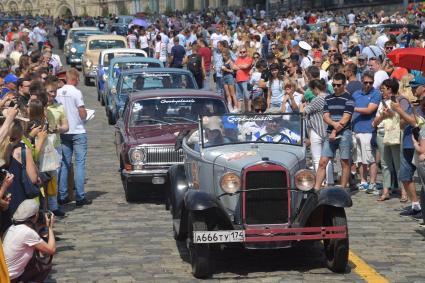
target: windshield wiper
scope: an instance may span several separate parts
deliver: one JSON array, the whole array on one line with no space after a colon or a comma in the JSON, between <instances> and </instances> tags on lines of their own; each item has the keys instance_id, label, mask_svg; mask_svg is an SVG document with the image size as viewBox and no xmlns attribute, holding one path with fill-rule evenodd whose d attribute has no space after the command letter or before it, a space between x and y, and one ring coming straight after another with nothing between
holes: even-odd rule
<instances>
[{"instance_id":1,"label":"windshield wiper","mask_svg":"<svg viewBox=\"0 0 425 283\"><path fill-rule=\"evenodd\" d=\"M162 124L171 125L173 124L171 123L160 120L152 118L148 116L143 116L145 117L139 117L138 122L143 121L150 121Z\"/></svg>"},{"instance_id":2,"label":"windshield wiper","mask_svg":"<svg viewBox=\"0 0 425 283\"><path fill-rule=\"evenodd\" d=\"M199 123L196 121L192 120L188 118L182 117L170 116L165 117L163 118L179 119L193 123Z\"/></svg>"}]
</instances>

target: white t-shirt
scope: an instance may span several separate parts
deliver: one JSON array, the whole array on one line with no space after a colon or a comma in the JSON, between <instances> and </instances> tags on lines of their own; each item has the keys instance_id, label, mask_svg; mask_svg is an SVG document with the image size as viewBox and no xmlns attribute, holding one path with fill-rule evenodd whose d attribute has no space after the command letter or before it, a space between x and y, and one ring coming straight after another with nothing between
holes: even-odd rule
<instances>
[{"instance_id":1,"label":"white t-shirt","mask_svg":"<svg viewBox=\"0 0 425 283\"><path fill-rule=\"evenodd\" d=\"M374 88L379 90L380 87L384 80L388 79L389 78L388 74L384 71L382 70L378 70L380 71L375 72L374 77L374 82L373 86Z\"/></svg>"},{"instance_id":2,"label":"white t-shirt","mask_svg":"<svg viewBox=\"0 0 425 283\"><path fill-rule=\"evenodd\" d=\"M299 108L302 102L303 95L301 93L295 92L293 94L295 102L298 107ZM291 107L291 104L289 98L287 102L286 101L286 106L285 113L290 113L294 112ZM288 94L283 94L286 95Z\"/></svg>"},{"instance_id":3,"label":"white t-shirt","mask_svg":"<svg viewBox=\"0 0 425 283\"><path fill-rule=\"evenodd\" d=\"M37 233L32 229L24 224L19 225L12 225L7 231L3 243L3 247L5 258L6 263L8 267L9 274L11 279L15 279L22 275L24 271L26 266L32 257L35 249L34 245L35 246L43 241Z\"/></svg>"},{"instance_id":4,"label":"white t-shirt","mask_svg":"<svg viewBox=\"0 0 425 283\"><path fill-rule=\"evenodd\" d=\"M155 47L155 53L159 53L159 60L163 62L166 62L167 58L167 45L165 43L161 42L156 42Z\"/></svg>"},{"instance_id":5,"label":"white t-shirt","mask_svg":"<svg viewBox=\"0 0 425 283\"><path fill-rule=\"evenodd\" d=\"M355 16L356 18L355 14L351 13L347 15L348 20L349 24L354 24L355 20Z\"/></svg>"},{"instance_id":6,"label":"white t-shirt","mask_svg":"<svg viewBox=\"0 0 425 283\"><path fill-rule=\"evenodd\" d=\"M75 86L67 84L58 90L56 100L64 106L65 112L68 119L69 127L69 131L64 134L82 134L86 132L84 125L84 121L80 117L78 108L85 105L83 100L83 96L81 91L76 88Z\"/></svg>"},{"instance_id":7,"label":"white t-shirt","mask_svg":"<svg viewBox=\"0 0 425 283\"><path fill-rule=\"evenodd\" d=\"M139 36L139 38L140 48L143 49L148 48L148 37L146 35L143 35Z\"/></svg>"},{"instance_id":8,"label":"white t-shirt","mask_svg":"<svg viewBox=\"0 0 425 283\"><path fill-rule=\"evenodd\" d=\"M312 64L312 59L308 56L305 57L304 56L301 62L300 67L305 70L306 69Z\"/></svg>"},{"instance_id":9,"label":"white t-shirt","mask_svg":"<svg viewBox=\"0 0 425 283\"><path fill-rule=\"evenodd\" d=\"M213 33L210 38L210 39L212 42L214 48L217 48L217 43L222 40L223 35L221 34Z\"/></svg>"},{"instance_id":10,"label":"white t-shirt","mask_svg":"<svg viewBox=\"0 0 425 283\"><path fill-rule=\"evenodd\" d=\"M376 41L376 45L382 50L384 50L385 46L385 43L390 40L389 39L386 34L382 34L384 35L379 36Z\"/></svg>"}]
</instances>

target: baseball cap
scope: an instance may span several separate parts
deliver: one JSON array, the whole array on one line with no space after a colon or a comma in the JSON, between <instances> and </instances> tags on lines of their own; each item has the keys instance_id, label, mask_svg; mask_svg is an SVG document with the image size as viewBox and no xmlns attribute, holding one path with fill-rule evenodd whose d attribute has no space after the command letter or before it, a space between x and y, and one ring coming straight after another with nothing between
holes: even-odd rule
<instances>
[{"instance_id":1,"label":"baseball cap","mask_svg":"<svg viewBox=\"0 0 425 283\"><path fill-rule=\"evenodd\" d=\"M17 77L13 74L8 74L4 79L4 84L12 83L16 83L18 81L18 77Z\"/></svg>"},{"instance_id":2,"label":"baseball cap","mask_svg":"<svg viewBox=\"0 0 425 283\"><path fill-rule=\"evenodd\" d=\"M358 56L358 60L367 60L367 56L365 54L361 54Z\"/></svg>"},{"instance_id":3,"label":"baseball cap","mask_svg":"<svg viewBox=\"0 0 425 283\"><path fill-rule=\"evenodd\" d=\"M301 49L308 51L312 49L311 45L304 41L300 41L299 44L298 44Z\"/></svg>"},{"instance_id":4,"label":"baseball cap","mask_svg":"<svg viewBox=\"0 0 425 283\"><path fill-rule=\"evenodd\" d=\"M20 222L25 221L33 216L37 213L39 209L39 205L35 199L26 199L19 205L13 216L13 221Z\"/></svg>"}]
</instances>

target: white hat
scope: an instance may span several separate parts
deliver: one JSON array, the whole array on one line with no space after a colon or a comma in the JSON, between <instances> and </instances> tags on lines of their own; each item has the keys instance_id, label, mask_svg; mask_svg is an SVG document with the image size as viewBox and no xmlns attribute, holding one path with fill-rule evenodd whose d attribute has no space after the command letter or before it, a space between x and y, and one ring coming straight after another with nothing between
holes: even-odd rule
<instances>
[{"instance_id":1,"label":"white hat","mask_svg":"<svg viewBox=\"0 0 425 283\"><path fill-rule=\"evenodd\" d=\"M299 43L299 47L304 50L309 51L312 49L311 45L304 41L300 41Z\"/></svg>"},{"instance_id":2,"label":"white hat","mask_svg":"<svg viewBox=\"0 0 425 283\"><path fill-rule=\"evenodd\" d=\"M19 222L25 221L36 214L37 213L39 209L39 205L35 199L26 199L19 205L13 216L13 220Z\"/></svg>"},{"instance_id":3,"label":"white hat","mask_svg":"<svg viewBox=\"0 0 425 283\"><path fill-rule=\"evenodd\" d=\"M30 30L28 28L24 28L23 27L22 32L26 33L30 33Z\"/></svg>"}]
</instances>

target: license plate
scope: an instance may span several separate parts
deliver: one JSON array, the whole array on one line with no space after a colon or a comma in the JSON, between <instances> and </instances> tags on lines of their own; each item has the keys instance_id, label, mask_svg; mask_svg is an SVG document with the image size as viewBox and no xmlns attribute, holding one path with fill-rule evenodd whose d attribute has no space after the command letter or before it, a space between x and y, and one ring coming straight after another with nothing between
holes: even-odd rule
<instances>
[{"instance_id":1,"label":"license plate","mask_svg":"<svg viewBox=\"0 0 425 283\"><path fill-rule=\"evenodd\" d=\"M194 239L194 243L196 244L207 243L217 243L240 242L244 242L245 240L245 231L243 230L231 230L229 231L201 231L193 232Z\"/></svg>"}]
</instances>

